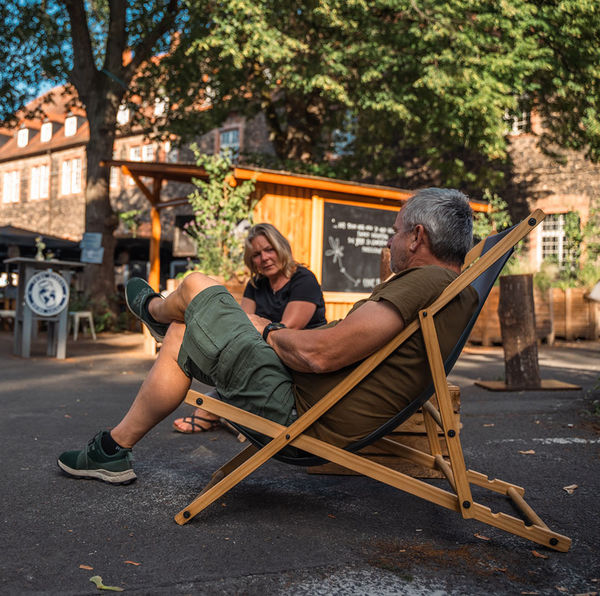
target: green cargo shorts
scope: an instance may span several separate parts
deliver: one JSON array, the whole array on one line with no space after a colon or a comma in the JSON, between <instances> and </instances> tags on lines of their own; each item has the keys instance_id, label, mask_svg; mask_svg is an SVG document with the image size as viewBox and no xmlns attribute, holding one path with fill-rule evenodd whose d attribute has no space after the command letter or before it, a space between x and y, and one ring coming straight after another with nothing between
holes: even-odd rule
<instances>
[{"instance_id":1,"label":"green cargo shorts","mask_svg":"<svg viewBox=\"0 0 600 596\"><path fill-rule=\"evenodd\" d=\"M187 308L185 314L186 329L178 357L178 364L186 375L215 386L222 400L247 411L264 417L284 425L290 424L295 419L293 383L290 373L271 347L265 342L231 294L222 286L212 286L197 294Z\"/></svg>"}]
</instances>

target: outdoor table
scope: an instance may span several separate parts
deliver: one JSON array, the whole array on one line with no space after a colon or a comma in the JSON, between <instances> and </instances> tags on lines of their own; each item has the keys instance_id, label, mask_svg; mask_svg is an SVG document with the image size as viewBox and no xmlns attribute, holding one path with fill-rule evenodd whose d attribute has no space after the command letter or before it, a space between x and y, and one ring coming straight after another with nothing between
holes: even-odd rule
<instances>
[{"instance_id":1,"label":"outdoor table","mask_svg":"<svg viewBox=\"0 0 600 596\"><path fill-rule=\"evenodd\" d=\"M39 320L46 321L48 325L47 340L47 355L62 359L66 358L66 348L68 329L68 308L70 283L73 272L86 266L80 262L53 260L39 260L31 258L16 257L5 259L4 263L17 265L19 279L16 303L16 314L14 324L13 353L29 359L31 348L31 340L35 322Z\"/></svg>"}]
</instances>

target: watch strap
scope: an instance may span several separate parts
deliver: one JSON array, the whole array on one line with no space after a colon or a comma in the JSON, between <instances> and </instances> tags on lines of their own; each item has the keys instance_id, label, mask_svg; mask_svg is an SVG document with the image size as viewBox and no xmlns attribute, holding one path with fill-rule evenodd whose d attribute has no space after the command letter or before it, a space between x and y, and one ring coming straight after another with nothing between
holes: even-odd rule
<instances>
[{"instance_id":1,"label":"watch strap","mask_svg":"<svg viewBox=\"0 0 600 596\"><path fill-rule=\"evenodd\" d=\"M280 322L271 322L266 325L263 331L262 336L265 342L266 342L268 336L271 331L286 328L286 325Z\"/></svg>"}]
</instances>

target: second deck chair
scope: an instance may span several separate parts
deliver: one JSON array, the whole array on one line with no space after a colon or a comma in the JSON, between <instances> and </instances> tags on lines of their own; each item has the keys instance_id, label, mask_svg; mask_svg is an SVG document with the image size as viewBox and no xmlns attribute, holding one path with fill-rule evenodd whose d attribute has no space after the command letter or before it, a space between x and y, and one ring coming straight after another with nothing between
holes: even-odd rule
<instances>
[{"instance_id":1,"label":"second deck chair","mask_svg":"<svg viewBox=\"0 0 600 596\"><path fill-rule=\"evenodd\" d=\"M176 523L184 524L272 457L285 462L305 466L314 465L329 461L459 513L465 518L472 518L559 551L567 551L572 543L569 538L550 530L523 498L524 488L498 479L491 480L485 475L466 468L458 428L452 407L448 386L447 377L463 348L480 311L494 283L517 243L546 217L540 209L516 226L486 239L469 252L462 273L447 287L433 304L419 312L418 318L407 326L398 336L362 362L338 385L288 427L283 426L211 397L190 390L185 401L226 419L250 439L251 444L212 475L212 479L195 500L175 516ZM305 434L306 430L414 332L420 330L423 335L432 381L432 385L396 415L366 437L342 449ZM469 284L473 286L479 297L479 305L449 357L443 362L434 324L434 316ZM448 481L449 491L369 460L356 452L375 441L380 445L388 445L394 453L416 464L441 471ZM403 445L384 437L422 407L430 452L425 452ZM522 515L524 520L502 512L493 513L490 508L474 501L471 491L472 484L507 496ZM438 433L440 428L446 443L449 457L443 457ZM435 394L438 405L436 409L429 400ZM288 445L297 448L290 456Z\"/></svg>"}]
</instances>

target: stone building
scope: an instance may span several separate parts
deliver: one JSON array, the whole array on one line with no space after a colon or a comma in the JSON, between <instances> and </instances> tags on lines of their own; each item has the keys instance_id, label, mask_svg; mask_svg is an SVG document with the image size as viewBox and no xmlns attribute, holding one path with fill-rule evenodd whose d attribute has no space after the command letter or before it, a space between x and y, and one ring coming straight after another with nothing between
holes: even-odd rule
<instances>
[{"instance_id":1,"label":"stone building","mask_svg":"<svg viewBox=\"0 0 600 596\"><path fill-rule=\"evenodd\" d=\"M581 230L585 226L593 209L600 209L600 165L590 162L581 151L551 147L544 153L538 146L539 137L543 131L539 118L533 114L515 123L509 137L509 150L510 166L506 177L508 183L501 196L508 202L513 220L521 219L534 209L540 208L548 215L543 223L529 238L528 254L530 267L537 271L545 258L554 257L560 262L564 262L566 241L565 232L566 214L572 212L578 214Z\"/></svg>"},{"instance_id":2,"label":"stone building","mask_svg":"<svg viewBox=\"0 0 600 596\"><path fill-rule=\"evenodd\" d=\"M43 103L44 118L22 119L16 129L0 128L0 227L9 226L37 233L60 237L73 241L80 241L84 232L85 216L86 144L89 138L89 127L83 109L69 106L73 99L61 88L52 89L53 103ZM128 227L123 219L116 232L118 238L117 259L128 261L130 257L146 260L149 234L149 205L131 178L113 167L110 178L110 199L116 214L128 213L136 224ZM229 150L233 156L246 152L272 152L264 119L261 115L251 120L232 113L220 127L198 137L196 143L205 154ZM119 125L114 148L113 159L154 162L194 162L194 155L190 149L177 147L172 141L153 141L140 130L130 126L129 108L122 108L116 117ZM176 214L190 212L183 204L165 215L164 232L166 254L170 254L169 245L172 240ZM185 198L192 187L169 183L165 189L166 196ZM27 107L32 108L42 103L42 96ZM0 247L0 260L6 256L6 247Z\"/></svg>"}]
</instances>

